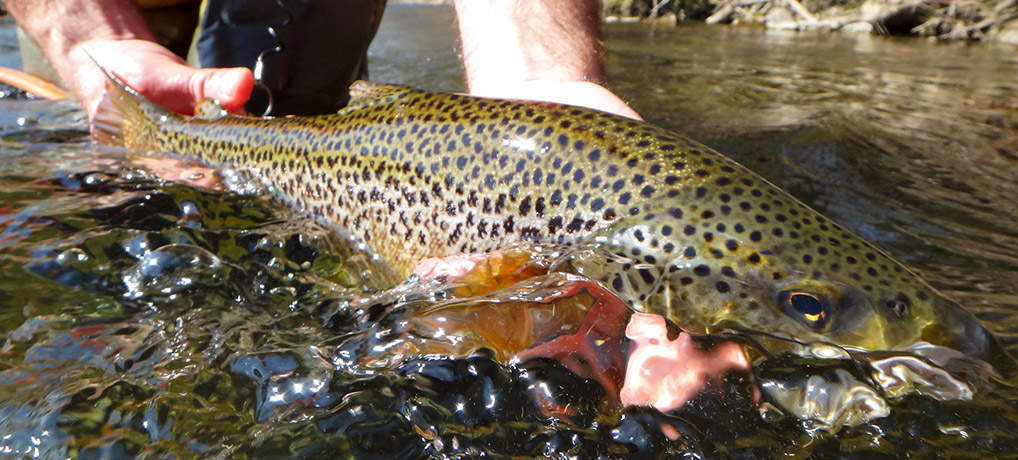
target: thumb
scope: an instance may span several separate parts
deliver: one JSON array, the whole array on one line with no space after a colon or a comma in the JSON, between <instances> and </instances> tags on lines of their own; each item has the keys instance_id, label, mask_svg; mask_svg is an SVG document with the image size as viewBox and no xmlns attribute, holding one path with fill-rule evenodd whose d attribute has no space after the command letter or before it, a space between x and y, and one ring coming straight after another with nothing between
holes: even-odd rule
<instances>
[{"instance_id":1,"label":"thumb","mask_svg":"<svg viewBox=\"0 0 1018 460\"><path fill-rule=\"evenodd\" d=\"M196 70L191 76L188 85L193 99L191 108L195 107L203 99L210 98L218 101L223 108L229 112L239 112L249 97L254 85L254 80L251 70L239 66L238 68L203 69Z\"/></svg>"}]
</instances>

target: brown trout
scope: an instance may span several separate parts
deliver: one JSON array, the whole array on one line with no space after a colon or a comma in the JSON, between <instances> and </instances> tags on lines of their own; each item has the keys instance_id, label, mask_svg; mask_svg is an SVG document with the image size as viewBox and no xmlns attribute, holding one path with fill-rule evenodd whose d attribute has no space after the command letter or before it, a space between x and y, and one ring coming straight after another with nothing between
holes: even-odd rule
<instances>
[{"instance_id":1,"label":"brown trout","mask_svg":"<svg viewBox=\"0 0 1018 460\"><path fill-rule=\"evenodd\" d=\"M203 103L193 118L173 114L142 98L111 76L111 103L97 115L97 140L138 150L177 154L209 165L253 171L281 201L324 224L390 265L397 275L406 276L421 258L490 251L519 243L569 245L594 255L573 258L569 268L599 281L626 299L634 310L663 315L688 332L701 333L733 328L806 344L826 343L857 351L903 350L922 342L948 347L974 357L1002 353L997 342L972 315L936 291L906 266L732 160L699 143L650 124L584 108L426 92L405 87L354 83L350 105L333 115L270 119L230 116L212 102Z\"/></svg>"}]
</instances>

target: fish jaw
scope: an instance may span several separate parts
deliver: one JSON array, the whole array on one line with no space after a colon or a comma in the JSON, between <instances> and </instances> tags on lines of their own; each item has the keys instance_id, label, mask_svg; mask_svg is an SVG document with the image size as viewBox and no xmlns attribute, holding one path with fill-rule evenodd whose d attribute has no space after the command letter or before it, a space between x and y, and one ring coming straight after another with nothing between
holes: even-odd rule
<instances>
[{"instance_id":1,"label":"fish jaw","mask_svg":"<svg viewBox=\"0 0 1018 460\"><path fill-rule=\"evenodd\" d=\"M922 330L922 339L930 343L944 346L956 350L969 356L978 358L987 357L993 347L993 338L984 326L969 312L953 301L944 297L939 296L935 299L933 312L937 315L935 320Z\"/></svg>"}]
</instances>

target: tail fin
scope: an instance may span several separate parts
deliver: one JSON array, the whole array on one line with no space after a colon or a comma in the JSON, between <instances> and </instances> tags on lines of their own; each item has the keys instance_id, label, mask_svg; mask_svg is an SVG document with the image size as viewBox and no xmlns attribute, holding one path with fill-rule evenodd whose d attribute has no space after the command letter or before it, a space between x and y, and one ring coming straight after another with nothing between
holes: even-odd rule
<instances>
[{"instance_id":1,"label":"tail fin","mask_svg":"<svg viewBox=\"0 0 1018 460\"><path fill-rule=\"evenodd\" d=\"M86 51L87 55L107 77L106 87L107 93L99 105L93 120L92 140L98 144L119 145L136 148L143 148L144 132L163 116L173 116L175 115L150 101L129 86L113 73L104 67L90 54Z\"/></svg>"}]
</instances>

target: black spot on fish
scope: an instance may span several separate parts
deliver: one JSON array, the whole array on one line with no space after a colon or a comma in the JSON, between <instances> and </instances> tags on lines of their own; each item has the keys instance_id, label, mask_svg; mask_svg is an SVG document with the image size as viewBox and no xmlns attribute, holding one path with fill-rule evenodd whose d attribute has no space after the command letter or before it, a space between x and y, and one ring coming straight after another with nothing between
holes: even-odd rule
<instances>
[{"instance_id":1,"label":"black spot on fish","mask_svg":"<svg viewBox=\"0 0 1018 460\"><path fill-rule=\"evenodd\" d=\"M548 228L549 234L554 234L558 232L558 230L562 228L562 220L563 220L561 216L555 216L549 220L548 224Z\"/></svg>"},{"instance_id":2,"label":"black spot on fish","mask_svg":"<svg viewBox=\"0 0 1018 460\"><path fill-rule=\"evenodd\" d=\"M640 269L638 272L645 284L652 284L655 280L653 274L648 270L644 269Z\"/></svg>"},{"instance_id":3,"label":"black spot on fish","mask_svg":"<svg viewBox=\"0 0 1018 460\"><path fill-rule=\"evenodd\" d=\"M532 205L532 201L529 195L524 198L519 207L519 212L521 216L526 216L530 211Z\"/></svg>"},{"instance_id":4,"label":"black spot on fish","mask_svg":"<svg viewBox=\"0 0 1018 460\"><path fill-rule=\"evenodd\" d=\"M556 206L562 203L563 199L561 190L556 189L552 194L551 199L550 197L549 203L554 206Z\"/></svg>"}]
</instances>

